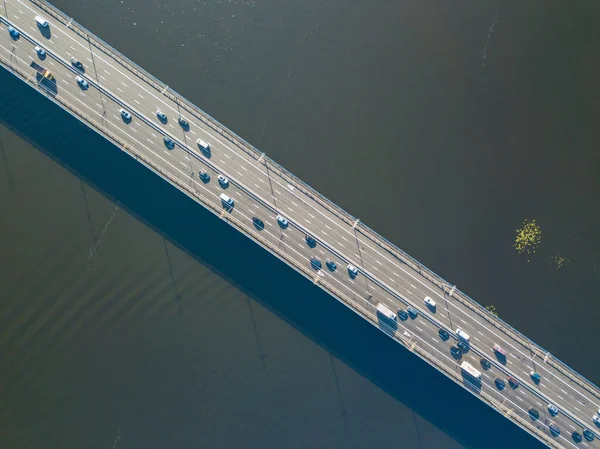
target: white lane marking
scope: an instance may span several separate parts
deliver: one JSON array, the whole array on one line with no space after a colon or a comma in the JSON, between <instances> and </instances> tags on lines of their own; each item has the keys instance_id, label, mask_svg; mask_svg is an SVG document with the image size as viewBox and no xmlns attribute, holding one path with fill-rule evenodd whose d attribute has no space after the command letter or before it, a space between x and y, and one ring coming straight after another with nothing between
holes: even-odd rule
<instances>
[{"instance_id":1,"label":"white lane marking","mask_svg":"<svg viewBox=\"0 0 600 449\"><path fill-rule=\"evenodd\" d=\"M241 168L245 171L248 171L247 168L242 165L242 166L239 167Z\"/></svg>"}]
</instances>

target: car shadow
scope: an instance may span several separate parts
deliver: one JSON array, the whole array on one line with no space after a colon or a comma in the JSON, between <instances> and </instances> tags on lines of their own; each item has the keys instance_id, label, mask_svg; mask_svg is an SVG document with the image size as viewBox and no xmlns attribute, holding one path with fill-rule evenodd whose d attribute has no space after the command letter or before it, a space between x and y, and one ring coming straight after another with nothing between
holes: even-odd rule
<instances>
[{"instance_id":1,"label":"car shadow","mask_svg":"<svg viewBox=\"0 0 600 449\"><path fill-rule=\"evenodd\" d=\"M50 27L51 26L43 27L38 25L38 29L43 37L47 39L51 39L52 35L52 33Z\"/></svg>"},{"instance_id":2,"label":"car shadow","mask_svg":"<svg viewBox=\"0 0 600 449\"><path fill-rule=\"evenodd\" d=\"M396 401L414 412L415 419L423 419L434 431L445 433L463 447L494 449L543 449L544 445L419 358L321 289L250 239L146 168L126 153L33 90L6 70L0 70L0 91L5 107L0 110L0 121L36 148L119 206L123 211L175 245L202 265L229 282L263 307L272 317L295 329L309 341L344 364L345 369L373 384L380 390L374 406L390 400ZM236 257L223 249L223 242L227 242L227 248L235 248ZM161 348L156 348L156 357L162 357ZM301 430L289 438L303 435ZM65 140L79 145L64 145ZM202 232L198 232L198 223L202 223ZM184 305L183 313L192 313ZM31 107L19 108L23 102ZM32 121L40 125L31 127Z\"/></svg>"}]
</instances>

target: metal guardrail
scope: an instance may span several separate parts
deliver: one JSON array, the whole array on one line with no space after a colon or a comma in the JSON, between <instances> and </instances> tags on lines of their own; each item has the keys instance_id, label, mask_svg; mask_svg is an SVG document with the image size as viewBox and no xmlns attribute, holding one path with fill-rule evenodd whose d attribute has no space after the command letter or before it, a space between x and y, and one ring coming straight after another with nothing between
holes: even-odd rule
<instances>
[{"instance_id":1,"label":"metal guardrail","mask_svg":"<svg viewBox=\"0 0 600 449\"><path fill-rule=\"evenodd\" d=\"M437 286L444 291L445 286L453 285L422 264L325 197L233 132L162 82L125 57L115 49L49 3L44 0L29 0L89 42L118 63L174 102L256 160L261 161L273 172L278 174L281 178L350 226L354 228L364 236ZM549 353L510 325L488 311L477 302L456 288L451 296L492 325L529 349L582 388L600 400L600 390L596 385L561 361L553 356L546 357Z\"/></svg>"},{"instance_id":2,"label":"metal guardrail","mask_svg":"<svg viewBox=\"0 0 600 449\"><path fill-rule=\"evenodd\" d=\"M35 77L30 74L0 55L0 63L7 67L37 90L44 93L55 102L117 146L192 198L196 200L213 213L226 221L239 231L258 241L270 252L320 287L343 304L366 319L374 326L379 328L379 322L374 311L374 306L365 301L370 310L360 306L346 295L318 276L299 263L253 229L208 200L181 180L155 164L123 139L118 136L58 95L51 95L36 82ZM552 448L559 449L563 448L541 431L484 392L480 392L478 396L492 407L528 431L545 444ZM413 341L394 331L391 336L389 332L385 333L460 385L464 384L461 377L454 371L424 350Z\"/></svg>"}]
</instances>

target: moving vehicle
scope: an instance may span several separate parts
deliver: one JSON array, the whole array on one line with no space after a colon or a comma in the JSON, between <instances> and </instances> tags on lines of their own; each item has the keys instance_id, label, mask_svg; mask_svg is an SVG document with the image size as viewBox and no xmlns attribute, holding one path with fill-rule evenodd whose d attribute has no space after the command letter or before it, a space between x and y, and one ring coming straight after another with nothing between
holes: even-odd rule
<instances>
[{"instance_id":1,"label":"moving vehicle","mask_svg":"<svg viewBox=\"0 0 600 449\"><path fill-rule=\"evenodd\" d=\"M350 264L348 264L347 269L349 274L351 278L355 278L358 274L358 270L357 269L354 265Z\"/></svg>"},{"instance_id":2,"label":"moving vehicle","mask_svg":"<svg viewBox=\"0 0 600 449\"><path fill-rule=\"evenodd\" d=\"M44 18L38 15L36 15L34 19L37 25L45 28L49 26L48 21Z\"/></svg>"},{"instance_id":3,"label":"moving vehicle","mask_svg":"<svg viewBox=\"0 0 600 449\"><path fill-rule=\"evenodd\" d=\"M316 241L313 236L307 235L306 234L305 239L306 243L311 247L315 247L316 245Z\"/></svg>"},{"instance_id":4,"label":"moving vehicle","mask_svg":"<svg viewBox=\"0 0 600 449\"><path fill-rule=\"evenodd\" d=\"M479 371L468 362L464 361L461 365L461 370L467 373L468 375L477 380L480 381L482 376L481 372Z\"/></svg>"},{"instance_id":5,"label":"moving vehicle","mask_svg":"<svg viewBox=\"0 0 600 449\"><path fill-rule=\"evenodd\" d=\"M187 120L182 117L179 117L178 120L178 122L182 129L187 130L189 129L189 124Z\"/></svg>"},{"instance_id":6,"label":"moving vehicle","mask_svg":"<svg viewBox=\"0 0 600 449\"><path fill-rule=\"evenodd\" d=\"M382 303L381 302L376 305L377 314L391 321L395 321L396 319L396 315L386 306Z\"/></svg>"},{"instance_id":7,"label":"moving vehicle","mask_svg":"<svg viewBox=\"0 0 600 449\"><path fill-rule=\"evenodd\" d=\"M539 417L540 415L538 410L533 407L528 408L528 412L531 418L535 420L539 419Z\"/></svg>"},{"instance_id":8,"label":"moving vehicle","mask_svg":"<svg viewBox=\"0 0 600 449\"><path fill-rule=\"evenodd\" d=\"M127 111L124 109L120 109L120 114L124 121L128 122L131 121L132 117L131 113Z\"/></svg>"},{"instance_id":9,"label":"moving vehicle","mask_svg":"<svg viewBox=\"0 0 600 449\"><path fill-rule=\"evenodd\" d=\"M226 195L221 193L220 198L223 205L226 210L231 211L234 207L234 200Z\"/></svg>"},{"instance_id":10,"label":"moving vehicle","mask_svg":"<svg viewBox=\"0 0 600 449\"><path fill-rule=\"evenodd\" d=\"M315 269L319 271L322 267L321 261L317 258L313 256L310 259L311 266Z\"/></svg>"},{"instance_id":11,"label":"moving vehicle","mask_svg":"<svg viewBox=\"0 0 600 449\"><path fill-rule=\"evenodd\" d=\"M590 442L594 440L594 436L593 432L592 432L588 429L584 429L583 431L583 435L587 441L591 441Z\"/></svg>"},{"instance_id":12,"label":"moving vehicle","mask_svg":"<svg viewBox=\"0 0 600 449\"><path fill-rule=\"evenodd\" d=\"M405 310L401 309L398 309L397 312L399 318L403 321L407 320L408 318L408 314Z\"/></svg>"},{"instance_id":13,"label":"moving vehicle","mask_svg":"<svg viewBox=\"0 0 600 449\"><path fill-rule=\"evenodd\" d=\"M450 349L450 351L452 355L455 359L460 359L462 356L462 351L456 346L452 346Z\"/></svg>"},{"instance_id":14,"label":"moving vehicle","mask_svg":"<svg viewBox=\"0 0 600 449\"><path fill-rule=\"evenodd\" d=\"M427 307L433 311L436 309L436 303L433 299L428 296L427 295L424 299L424 302Z\"/></svg>"},{"instance_id":15,"label":"moving vehicle","mask_svg":"<svg viewBox=\"0 0 600 449\"><path fill-rule=\"evenodd\" d=\"M549 403L547 407L549 412L552 416L556 416L559 412L558 408L553 404L551 403Z\"/></svg>"},{"instance_id":16,"label":"moving vehicle","mask_svg":"<svg viewBox=\"0 0 600 449\"><path fill-rule=\"evenodd\" d=\"M530 374L530 376L534 383L539 384L541 380L541 375L534 371L531 371Z\"/></svg>"},{"instance_id":17,"label":"moving vehicle","mask_svg":"<svg viewBox=\"0 0 600 449\"><path fill-rule=\"evenodd\" d=\"M278 215L277 217L277 221L280 227L284 229L288 227L289 223L287 219L281 215Z\"/></svg>"},{"instance_id":18,"label":"moving vehicle","mask_svg":"<svg viewBox=\"0 0 600 449\"><path fill-rule=\"evenodd\" d=\"M481 366L486 370L489 370L491 367L491 362L488 360L484 358L481 358L480 361Z\"/></svg>"},{"instance_id":19,"label":"moving vehicle","mask_svg":"<svg viewBox=\"0 0 600 449\"><path fill-rule=\"evenodd\" d=\"M571 435L573 440L577 443L581 442L582 440L582 435L576 431L573 431Z\"/></svg>"},{"instance_id":20,"label":"moving vehicle","mask_svg":"<svg viewBox=\"0 0 600 449\"><path fill-rule=\"evenodd\" d=\"M168 136L164 136L163 140L165 145L169 150L173 150L175 146L175 142L169 137Z\"/></svg>"},{"instance_id":21,"label":"moving vehicle","mask_svg":"<svg viewBox=\"0 0 600 449\"><path fill-rule=\"evenodd\" d=\"M220 174L218 176L218 181L221 186L221 187L226 188L229 186L229 181L224 175Z\"/></svg>"},{"instance_id":22,"label":"moving vehicle","mask_svg":"<svg viewBox=\"0 0 600 449\"><path fill-rule=\"evenodd\" d=\"M199 177L204 183L208 183L210 180L210 175L204 170L200 170L199 175Z\"/></svg>"},{"instance_id":23,"label":"moving vehicle","mask_svg":"<svg viewBox=\"0 0 600 449\"><path fill-rule=\"evenodd\" d=\"M253 217L252 220L255 227L259 231L264 229L264 223L261 219L257 217Z\"/></svg>"},{"instance_id":24,"label":"moving vehicle","mask_svg":"<svg viewBox=\"0 0 600 449\"><path fill-rule=\"evenodd\" d=\"M13 39L13 40L17 40L20 36L20 32L10 25L9 25L7 29L10 35Z\"/></svg>"},{"instance_id":25,"label":"moving vehicle","mask_svg":"<svg viewBox=\"0 0 600 449\"><path fill-rule=\"evenodd\" d=\"M33 68L40 74L42 78L51 82L54 82L55 80L54 76L50 70L46 69L34 61L32 61L30 65Z\"/></svg>"},{"instance_id":26,"label":"moving vehicle","mask_svg":"<svg viewBox=\"0 0 600 449\"><path fill-rule=\"evenodd\" d=\"M464 352L462 353L467 353L469 350L470 349L468 344L461 340L460 339L457 343L457 346Z\"/></svg>"},{"instance_id":27,"label":"moving vehicle","mask_svg":"<svg viewBox=\"0 0 600 449\"><path fill-rule=\"evenodd\" d=\"M558 426L554 423L552 421L549 426L549 430L552 435L555 436L555 437L560 435L560 430Z\"/></svg>"},{"instance_id":28,"label":"moving vehicle","mask_svg":"<svg viewBox=\"0 0 600 449\"><path fill-rule=\"evenodd\" d=\"M337 266L335 262L328 258L327 258L325 262L329 270L333 272L334 271L336 270Z\"/></svg>"},{"instance_id":29,"label":"moving vehicle","mask_svg":"<svg viewBox=\"0 0 600 449\"><path fill-rule=\"evenodd\" d=\"M76 80L78 84L82 90L87 90L89 87L89 85L87 81L81 77L77 75Z\"/></svg>"},{"instance_id":30,"label":"moving vehicle","mask_svg":"<svg viewBox=\"0 0 600 449\"><path fill-rule=\"evenodd\" d=\"M494 352L502 356L502 357L506 357L506 352L502 347L497 344L494 344L493 349Z\"/></svg>"},{"instance_id":31,"label":"moving vehicle","mask_svg":"<svg viewBox=\"0 0 600 449\"><path fill-rule=\"evenodd\" d=\"M200 139L198 139L197 142L196 142L199 148L203 153L210 154L211 150L210 149L210 145L206 142Z\"/></svg>"},{"instance_id":32,"label":"moving vehicle","mask_svg":"<svg viewBox=\"0 0 600 449\"><path fill-rule=\"evenodd\" d=\"M408 315L409 315L411 319L413 319L417 318L418 314L418 310L411 306L410 305L407 309Z\"/></svg>"},{"instance_id":33,"label":"moving vehicle","mask_svg":"<svg viewBox=\"0 0 600 449\"><path fill-rule=\"evenodd\" d=\"M496 387L500 390L504 390L505 388L505 384L504 380L503 380L499 378L495 378L495 382L494 380Z\"/></svg>"},{"instance_id":34,"label":"moving vehicle","mask_svg":"<svg viewBox=\"0 0 600 449\"><path fill-rule=\"evenodd\" d=\"M450 336L448 332L445 329L441 328L438 331L439 336L443 339L442 340L446 341L448 340Z\"/></svg>"},{"instance_id":35,"label":"moving vehicle","mask_svg":"<svg viewBox=\"0 0 600 449\"><path fill-rule=\"evenodd\" d=\"M469 335L460 328L457 328L455 332L458 338L466 343L469 343L470 337Z\"/></svg>"},{"instance_id":36,"label":"moving vehicle","mask_svg":"<svg viewBox=\"0 0 600 449\"><path fill-rule=\"evenodd\" d=\"M598 426L600 427L600 415L594 414L592 417L592 421Z\"/></svg>"},{"instance_id":37,"label":"moving vehicle","mask_svg":"<svg viewBox=\"0 0 600 449\"><path fill-rule=\"evenodd\" d=\"M514 389L518 388L519 384L516 378L509 376L507 380L512 389Z\"/></svg>"},{"instance_id":38,"label":"moving vehicle","mask_svg":"<svg viewBox=\"0 0 600 449\"><path fill-rule=\"evenodd\" d=\"M74 57L71 57L70 60L71 64L76 68L80 70L83 70L84 68L82 63Z\"/></svg>"},{"instance_id":39,"label":"moving vehicle","mask_svg":"<svg viewBox=\"0 0 600 449\"><path fill-rule=\"evenodd\" d=\"M39 46L36 46L35 49L36 52L40 58L40 59L44 59L46 55L46 50Z\"/></svg>"},{"instance_id":40,"label":"moving vehicle","mask_svg":"<svg viewBox=\"0 0 600 449\"><path fill-rule=\"evenodd\" d=\"M167 118L166 114L159 110L157 110L156 113L157 118L163 123L166 123L168 119Z\"/></svg>"}]
</instances>

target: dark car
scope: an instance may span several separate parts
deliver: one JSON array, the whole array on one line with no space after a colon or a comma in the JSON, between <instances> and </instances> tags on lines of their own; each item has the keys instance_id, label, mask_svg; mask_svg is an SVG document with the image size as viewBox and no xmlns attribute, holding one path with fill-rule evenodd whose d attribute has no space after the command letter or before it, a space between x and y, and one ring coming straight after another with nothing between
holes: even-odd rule
<instances>
[{"instance_id":1,"label":"dark car","mask_svg":"<svg viewBox=\"0 0 600 449\"><path fill-rule=\"evenodd\" d=\"M402 321L406 321L408 318L409 317L407 312L406 311L402 309L398 309L397 312L398 316Z\"/></svg>"},{"instance_id":2,"label":"dark car","mask_svg":"<svg viewBox=\"0 0 600 449\"><path fill-rule=\"evenodd\" d=\"M537 384L539 384L541 380L541 375L534 371L531 371L530 374L530 376L533 382Z\"/></svg>"},{"instance_id":3,"label":"dark car","mask_svg":"<svg viewBox=\"0 0 600 449\"><path fill-rule=\"evenodd\" d=\"M491 367L491 362L488 360L484 358L481 358L480 361L481 366L486 370L489 370Z\"/></svg>"},{"instance_id":4,"label":"dark car","mask_svg":"<svg viewBox=\"0 0 600 449\"><path fill-rule=\"evenodd\" d=\"M516 378L509 376L507 380L512 389L514 389L518 388L519 384Z\"/></svg>"},{"instance_id":5,"label":"dark car","mask_svg":"<svg viewBox=\"0 0 600 449\"><path fill-rule=\"evenodd\" d=\"M72 65L76 68L80 70L83 70L84 68L83 64L78 60L74 57L71 57L70 60Z\"/></svg>"},{"instance_id":6,"label":"dark car","mask_svg":"<svg viewBox=\"0 0 600 449\"><path fill-rule=\"evenodd\" d=\"M540 414L538 410L533 407L530 407L528 410L529 415L532 419L536 420L539 419Z\"/></svg>"},{"instance_id":7,"label":"dark car","mask_svg":"<svg viewBox=\"0 0 600 449\"><path fill-rule=\"evenodd\" d=\"M7 29L12 39L15 40L19 39L20 35L19 31L17 30L13 27L9 25Z\"/></svg>"},{"instance_id":8,"label":"dark car","mask_svg":"<svg viewBox=\"0 0 600 449\"><path fill-rule=\"evenodd\" d=\"M577 443L581 442L582 440L582 435L578 432L577 431L573 431L571 435L572 439Z\"/></svg>"},{"instance_id":9,"label":"dark car","mask_svg":"<svg viewBox=\"0 0 600 449\"><path fill-rule=\"evenodd\" d=\"M179 117L178 122L182 129L187 130L189 129L189 125L188 121L183 118L184 117Z\"/></svg>"},{"instance_id":10,"label":"dark car","mask_svg":"<svg viewBox=\"0 0 600 449\"><path fill-rule=\"evenodd\" d=\"M157 110L156 113L156 115L160 122L164 124L165 123L168 121L166 114L159 110Z\"/></svg>"},{"instance_id":11,"label":"dark car","mask_svg":"<svg viewBox=\"0 0 600 449\"><path fill-rule=\"evenodd\" d=\"M587 441L591 441L590 442L594 440L594 436L593 432L592 432L588 429L584 429L583 431L583 435Z\"/></svg>"},{"instance_id":12,"label":"dark car","mask_svg":"<svg viewBox=\"0 0 600 449\"><path fill-rule=\"evenodd\" d=\"M175 146L175 145L174 141L170 138L166 136L164 138L164 143L166 147L170 150L173 150Z\"/></svg>"},{"instance_id":13,"label":"dark car","mask_svg":"<svg viewBox=\"0 0 600 449\"><path fill-rule=\"evenodd\" d=\"M555 437L559 436L560 434L560 430L558 426L556 424L552 423L549 426L550 433Z\"/></svg>"},{"instance_id":14,"label":"dark car","mask_svg":"<svg viewBox=\"0 0 600 449\"><path fill-rule=\"evenodd\" d=\"M498 389L500 390L504 390L506 385L505 384L504 380L500 379L501 378L496 378L495 380L495 384Z\"/></svg>"},{"instance_id":15,"label":"dark car","mask_svg":"<svg viewBox=\"0 0 600 449\"><path fill-rule=\"evenodd\" d=\"M337 266L335 262L328 258L327 258L325 262L328 269L333 272L334 271L336 270Z\"/></svg>"},{"instance_id":16,"label":"dark car","mask_svg":"<svg viewBox=\"0 0 600 449\"><path fill-rule=\"evenodd\" d=\"M313 236L307 235L306 234L305 239L307 244L311 247L315 247L316 245L316 241Z\"/></svg>"},{"instance_id":17,"label":"dark car","mask_svg":"<svg viewBox=\"0 0 600 449\"><path fill-rule=\"evenodd\" d=\"M208 183L210 180L210 175L204 170L200 170L199 174L198 174L200 179L205 183Z\"/></svg>"},{"instance_id":18,"label":"dark car","mask_svg":"<svg viewBox=\"0 0 600 449\"><path fill-rule=\"evenodd\" d=\"M465 342L461 340L460 340L457 342L457 346L464 352L462 353L467 353L469 350L470 349L468 344Z\"/></svg>"},{"instance_id":19,"label":"dark car","mask_svg":"<svg viewBox=\"0 0 600 449\"><path fill-rule=\"evenodd\" d=\"M455 359L460 359L462 356L462 351L456 346L452 346L450 349L450 351L452 355Z\"/></svg>"},{"instance_id":20,"label":"dark car","mask_svg":"<svg viewBox=\"0 0 600 449\"><path fill-rule=\"evenodd\" d=\"M254 225L257 230L263 230L264 228L264 222L260 219L257 217L253 217L252 220Z\"/></svg>"},{"instance_id":21,"label":"dark car","mask_svg":"<svg viewBox=\"0 0 600 449\"><path fill-rule=\"evenodd\" d=\"M313 256L313 257L310 258L311 265L314 269L319 270L323 267L322 266L321 261L317 258Z\"/></svg>"},{"instance_id":22,"label":"dark car","mask_svg":"<svg viewBox=\"0 0 600 449\"><path fill-rule=\"evenodd\" d=\"M445 341L447 341L448 340L450 336L448 332L444 329L440 328L438 331L438 333L441 339Z\"/></svg>"},{"instance_id":23,"label":"dark car","mask_svg":"<svg viewBox=\"0 0 600 449\"><path fill-rule=\"evenodd\" d=\"M418 314L418 312L414 307L410 306L407 309L409 315L411 319L413 319L417 318Z\"/></svg>"}]
</instances>

